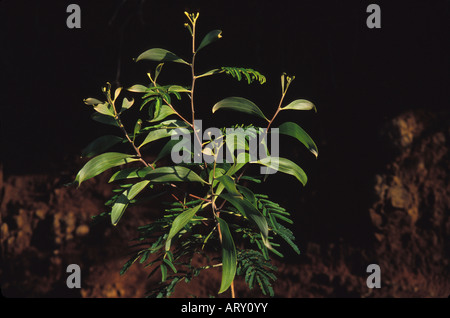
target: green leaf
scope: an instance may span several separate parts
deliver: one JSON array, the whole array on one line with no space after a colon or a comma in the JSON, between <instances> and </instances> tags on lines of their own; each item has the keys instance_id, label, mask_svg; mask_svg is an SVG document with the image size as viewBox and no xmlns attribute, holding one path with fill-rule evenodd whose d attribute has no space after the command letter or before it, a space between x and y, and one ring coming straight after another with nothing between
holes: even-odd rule
<instances>
[{"instance_id":1,"label":"green leaf","mask_svg":"<svg viewBox=\"0 0 450 318\"><path fill-rule=\"evenodd\" d=\"M216 74L223 73L223 70L219 69L214 69L212 70L211 70L203 74L197 76L197 78L205 77L208 76Z\"/></svg>"},{"instance_id":2,"label":"green leaf","mask_svg":"<svg viewBox=\"0 0 450 318\"><path fill-rule=\"evenodd\" d=\"M156 83L157 79L158 78L164 64L165 63L161 63L159 64L158 64L155 70L155 78L154 80Z\"/></svg>"},{"instance_id":3,"label":"green leaf","mask_svg":"<svg viewBox=\"0 0 450 318\"><path fill-rule=\"evenodd\" d=\"M309 110L314 109L316 113L317 111L317 110L314 104L311 102L307 100L301 99L299 99L292 102L286 106L285 107L281 107L281 110Z\"/></svg>"},{"instance_id":4,"label":"green leaf","mask_svg":"<svg viewBox=\"0 0 450 318\"><path fill-rule=\"evenodd\" d=\"M134 99L129 100L125 97L122 102L121 112L122 112L130 108L134 103Z\"/></svg>"},{"instance_id":5,"label":"green leaf","mask_svg":"<svg viewBox=\"0 0 450 318\"><path fill-rule=\"evenodd\" d=\"M168 92L175 93L173 92L182 93L191 93L191 90L188 89L182 86L178 85L172 85L168 88Z\"/></svg>"},{"instance_id":6,"label":"green leaf","mask_svg":"<svg viewBox=\"0 0 450 318\"><path fill-rule=\"evenodd\" d=\"M217 178L217 179L225 188L231 195L238 197L242 197L241 193L237 190L235 182L230 176L227 175L223 175Z\"/></svg>"},{"instance_id":7,"label":"green leaf","mask_svg":"<svg viewBox=\"0 0 450 318\"><path fill-rule=\"evenodd\" d=\"M140 131L140 130L142 126L142 120L140 119L138 119L135 125L133 132L133 143L135 139L135 138Z\"/></svg>"},{"instance_id":8,"label":"green leaf","mask_svg":"<svg viewBox=\"0 0 450 318\"><path fill-rule=\"evenodd\" d=\"M257 105L250 101L244 98L238 97L229 97L222 100L215 104L212 110L213 113L220 109L224 109L233 110L253 115L257 116L264 119L269 122L269 121Z\"/></svg>"},{"instance_id":9,"label":"green leaf","mask_svg":"<svg viewBox=\"0 0 450 318\"><path fill-rule=\"evenodd\" d=\"M93 107L95 111L96 111L101 114L113 117L115 116L113 111L110 107L108 103L101 103L103 104L99 104Z\"/></svg>"},{"instance_id":10,"label":"green leaf","mask_svg":"<svg viewBox=\"0 0 450 318\"><path fill-rule=\"evenodd\" d=\"M217 40L221 38L222 37L221 35L222 31L220 30L214 30L212 31L211 31L204 37L199 46L197 49L197 52L204 47Z\"/></svg>"},{"instance_id":11,"label":"green leaf","mask_svg":"<svg viewBox=\"0 0 450 318\"><path fill-rule=\"evenodd\" d=\"M96 121L101 123L118 127L118 124L114 117L109 116L100 114L101 113L95 113L93 114L92 114L91 118Z\"/></svg>"},{"instance_id":12,"label":"green leaf","mask_svg":"<svg viewBox=\"0 0 450 318\"><path fill-rule=\"evenodd\" d=\"M166 241L165 248L166 251L170 249L171 241L174 236L187 224L189 223L189 222L194 216L200 208L202 204L200 204L183 212L176 217L173 222Z\"/></svg>"},{"instance_id":13,"label":"green leaf","mask_svg":"<svg viewBox=\"0 0 450 318\"><path fill-rule=\"evenodd\" d=\"M174 166L170 167L160 167L145 173L142 172L145 168L138 172L138 175L143 178L151 180L153 182L194 182L207 183L201 177L192 170L188 168L180 166Z\"/></svg>"},{"instance_id":14,"label":"green leaf","mask_svg":"<svg viewBox=\"0 0 450 318\"><path fill-rule=\"evenodd\" d=\"M95 98L86 98L88 99L84 99L84 103L88 105L96 105L104 103L104 102L101 101Z\"/></svg>"},{"instance_id":15,"label":"green leaf","mask_svg":"<svg viewBox=\"0 0 450 318\"><path fill-rule=\"evenodd\" d=\"M167 268L165 264L163 263L162 262L160 266L161 272L161 281L164 282L166 280L167 276Z\"/></svg>"},{"instance_id":16,"label":"green leaf","mask_svg":"<svg viewBox=\"0 0 450 318\"><path fill-rule=\"evenodd\" d=\"M261 164L277 171L281 171L281 172L295 176L304 186L307 182L307 177L304 171L296 164L290 160L285 158L279 157L269 157L262 160L251 162Z\"/></svg>"},{"instance_id":17,"label":"green leaf","mask_svg":"<svg viewBox=\"0 0 450 318\"><path fill-rule=\"evenodd\" d=\"M230 176L231 176L236 173L244 166L249 162L250 162L250 154L248 153L242 152L240 153L239 153L232 167L228 170L226 174Z\"/></svg>"},{"instance_id":18,"label":"green leaf","mask_svg":"<svg viewBox=\"0 0 450 318\"><path fill-rule=\"evenodd\" d=\"M143 85L137 84L136 84L127 89L129 90L128 91L139 93L144 93L149 91L151 89Z\"/></svg>"},{"instance_id":19,"label":"green leaf","mask_svg":"<svg viewBox=\"0 0 450 318\"><path fill-rule=\"evenodd\" d=\"M262 214L261 212L257 210L255 206L250 202L247 199L243 198L236 197L230 194L220 194L220 197L228 201L237 209L248 219L256 225L260 231L263 238L264 243L270 248L267 241L268 235L268 226L266 218Z\"/></svg>"},{"instance_id":20,"label":"green leaf","mask_svg":"<svg viewBox=\"0 0 450 318\"><path fill-rule=\"evenodd\" d=\"M162 129L157 129L149 132L145 139L144 140L138 148L140 148L146 144L151 142L157 140L168 137L170 137L172 133L172 131L171 129L161 128Z\"/></svg>"},{"instance_id":21,"label":"green leaf","mask_svg":"<svg viewBox=\"0 0 450 318\"><path fill-rule=\"evenodd\" d=\"M257 201L255 195L250 189L246 187L241 185L237 185L237 188L240 193L251 203L256 206Z\"/></svg>"},{"instance_id":22,"label":"green leaf","mask_svg":"<svg viewBox=\"0 0 450 318\"><path fill-rule=\"evenodd\" d=\"M155 122L160 121L173 114L175 114L175 112L172 108L167 105L162 105L159 111L159 114L154 118L149 121L151 122Z\"/></svg>"},{"instance_id":23,"label":"green leaf","mask_svg":"<svg viewBox=\"0 0 450 318\"><path fill-rule=\"evenodd\" d=\"M132 186L122 193L117 199L115 203L112 208L111 215L111 221L114 226L118 223L128 205L129 205L130 201L151 182L146 180L137 183Z\"/></svg>"},{"instance_id":24,"label":"green leaf","mask_svg":"<svg viewBox=\"0 0 450 318\"><path fill-rule=\"evenodd\" d=\"M295 138L305 145L308 149L310 151L317 157L318 155L318 150L316 145L312 139L300 126L295 123L291 122L285 122L278 127L279 129L279 133L283 134L288 135Z\"/></svg>"},{"instance_id":25,"label":"green leaf","mask_svg":"<svg viewBox=\"0 0 450 318\"><path fill-rule=\"evenodd\" d=\"M137 57L135 61L137 62L141 60L148 60L160 62L174 62L189 65L189 63L188 63L173 53L167 50L159 48L154 48L146 51L141 54Z\"/></svg>"},{"instance_id":26,"label":"green leaf","mask_svg":"<svg viewBox=\"0 0 450 318\"><path fill-rule=\"evenodd\" d=\"M196 182L207 183L200 176L190 169L180 166L164 167L154 168L150 167L138 168L130 168L124 169L115 173L111 178L109 182L125 179L134 178L140 178L144 179L149 180L154 183L179 182Z\"/></svg>"},{"instance_id":27,"label":"green leaf","mask_svg":"<svg viewBox=\"0 0 450 318\"><path fill-rule=\"evenodd\" d=\"M220 218L217 219L219 223L222 235L222 277L220 289L218 293L222 293L228 289L232 283L235 277L237 265L237 257L235 245L232 237L227 222Z\"/></svg>"},{"instance_id":28,"label":"green leaf","mask_svg":"<svg viewBox=\"0 0 450 318\"><path fill-rule=\"evenodd\" d=\"M135 161L139 160L132 155L120 153L112 152L108 152L95 157L88 161L78 173L74 182L78 182L78 187L84 181L96 176L109 169L113 167L129 163Z\"/></svg>"},{"instance_id":29,"label":"green leaf","mask_svg":"<svg viewBox=\"0 0 450 318\"><path fill-rule=\"evenodd\" d=\"M177 274L177 271L173 263L168 259L163 259L163 262L169 266L175 274L176 272Z\"/></svg>"},{"instance_id":30,"label":"green leaf","mask_svg":"<svg viewBox=\"0 0 450 318\"><path fill-rule=\"evenodd\" d=\"M105 151L120 142L124 140L123 138L117 136L111 135L106 135L98 138L91 142L87 147L82 150L82 156L85 157L92 157L97 155Z\"/></svg>"},{"instance_id":31,"label":"green leaf","mask_svg":"<svg viewBox=\"0 0 450 318\"><path fill-rule=\"evenodd\" d=\"M154 158L153 164L155 163L162 158L171 153L172 149L175 145L179 143L183 143L187 144L187 141L181 140L182 141L176 140L169 140L164 146L159 153L155 159Z\"/></svg>"}]
</instances>

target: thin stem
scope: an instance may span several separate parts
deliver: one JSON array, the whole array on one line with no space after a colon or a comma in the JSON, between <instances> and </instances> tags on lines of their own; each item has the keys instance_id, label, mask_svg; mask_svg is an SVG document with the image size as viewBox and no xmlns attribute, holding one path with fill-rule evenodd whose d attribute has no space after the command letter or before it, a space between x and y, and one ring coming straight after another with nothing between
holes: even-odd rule
<instances>
[{"instance_id":1,"label":"thin stem","mask_svg":"<svg viewBox=\"0 0 450 318\"><path fill-rule=\"evenodd\" d=\"M277 116L281 109L281 106L287 91L287 87L286 89L283 93L278 106L277 110L271 120L270 120L266 129L266 135L270 127L276 116Z\"/></svg>"},{"instance_id":2,"label":"thin stem","mask_svg":"<svg viewBox=\"0 0 450 318\"><path fill-rule=\"evenodd\" d=\"M191 104L192 122L192 127L194 131L194 135L195 135L200 145L201 145L201 140L199 137L195 128L195 117L194 96L194 92L196 80L195 71L195 63L196 51L195 47L196 27L196 19L195 17L192 21L191 19L192 25L192 52L193 56L192 57L192 61L190 65L191 67L191 71L192 79L190 95Z\"/></svg>"},{"instance_id":3,"label":"thin stem","mask_svg":"<svg viewBox=\"0 0 450 318\"><path fill-rule=\"evenodd\" d=\"M209 203L212 201L195 195L189 193L188 195L194 198L202 200Z\"/></svg>"},{"instance_id":4,"label":"thin stem","mask_svg":"<svg viewBox=\"0 0 450 318\"><path fill-rule=\"evenodd\" d=\"M124 126L121 121L118 113L116 109L115 104L111 99L110 93L109 90L106 94L107 99L109 104L113 107L114 113L114 117L118 125L124 134L126 138L135 150L136 154L139 159L146 167L150 166L142 157L141 153L139 149L134 143L134 142L129 136ZM154 169L153 164L151 167Z\"/></svg>"},{"instance_id":5,"label":"thin stem","mask_svg":"<svg viewBox=\"0 0 450 318\"><path fill-rule=\"evenodd\" d=\"M162 100L166 103L164 104L168 105L177 116L192 128L194 129L194 128L193 124L192 124L180 114L176 111L174 107L163 97L162 96ZM151 80L155 88L157 86L156 81L151 78Z\"/></svg>"},{"instance_id":6,"label":"thin stem","mask_svg":"<svg viewBox=\"0 0 450 318\"><path fill-rule=\"evenodd\" d=\"M236 298L235 293L234 284L234 280L233 280L230 287L231 287L231 296L232 298Z\"/></svg>"}]
</instances>

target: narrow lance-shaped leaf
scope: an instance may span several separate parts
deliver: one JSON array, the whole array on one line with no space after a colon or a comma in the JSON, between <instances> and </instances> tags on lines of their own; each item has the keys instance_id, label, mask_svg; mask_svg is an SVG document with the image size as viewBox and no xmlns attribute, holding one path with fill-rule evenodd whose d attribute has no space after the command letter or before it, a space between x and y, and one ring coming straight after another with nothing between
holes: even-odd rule
<instances>
[{"instance_id":1,"label":"narrow lance-shaped leaf","mask_svg":"<svg viewBox=\"0 0 450 318\"><path fill-rule=\"evenodd\" d=\"M221 35L222 31L220 30L214 30L212 31L211 31L204 37L199 46L197 49L197 52L204 47L217 40L221 38L223 36Z\"/></svg>"},{"instance_id":2,"label":"narrow lance-shaped leaf","mask_svg":"<svg viewBox=\"0 0 450 318\"><path fill-rule=\"evenodd\" d=\"M285 107L281 107L281 110L309 110L314 109L316 113L317 111L317 110L314 104L311 102L307 100L301 99L299 99L292 102L286 106Z\"/></svg>"},{"instance_id":3,"label":"narrow lance-shaped leaf","mask_svg":"<svg viewBox=\"0 0 450 318\"><path fill-rule=\"evenodd\" d=\"M101 123L118 127L119 126L115 118L111 116L104 115L99 113L93 113L91 117L94 120Z\"/></svg>"},{"instance_id":4,"label":"narrow lance-shaped leaf","mask_svg":"<svg viewBox=\"0 0 450 318\"><path fill-rule=\"evenodd\" d=\"M111 215L111 221L113 225L117 225L122 216L125 211L131 200L145 188L150 182L146 180L137 183L132 186L119 196L116 201L112 208Z\"/></svg>"},{"instance_id":5,"label":"narrow lance-shaped leaf","mask_svg":"<svg viewBox=\"0 0 450 318\"><path fill-rule=\"evenodd\" d=\"M143 85L139 84L135 84L127 89L129 91L137 93L144 93L149 91L151 89Z\"/></svg>"},{"instance_id":6,"label":"narrow lance-shaped leaf","mask_svg":"<svg viewBox=\"0 0 450 318\"><path fill-rule=\"evenodd\" d=\"M98 138L92 141L87 147L82 150L82 156L85 157L92 157L102 153L118 143L124 140L123 138L117 136L111 135L106 135Z\"/></svg>"},{"instance_id":7,"label":"narrow lance-shaped leaf","mask_svg":"<svg viewBox=\"0 0 450 318\"><path fill-rule=\"evenodd\" d=\"M133 141L134 141L142 126L142 120L140 119L138 119L135 125L133 132Z\"/></svg>"},{"instance_id":8,"label":"narrow lance-shaped leaf","mask_svg":"<svg viewBox=\"0 0 450 318\"><path fill-rule=\"evenodd\" d=\"M261 164L277 171L292 175L298 179L305 186L307 182L307 177L305 171L296 164L290 160L285 158L279 157L268 157L261 160L255 161L251 163L256 163Z\"/></svg>"},{"instance_id":9,"label":"narrow lance-shaped leaf","mask_svg":"<svg viewBox=\"0 0 450 318\"><path fill-rule=\"evenodd\" d=\"M235 245L227 223L222 218L217 218L221 230L222 236L222 277L220 289L218 293L223 293L229 288L233 281L235 277L237 265L237 255Z\"/></svg>"},{"instance_id":10,"label":"narrow lance-shaped leaf","mask_svg":"<svg viewBox=\"0 0 450 318\"><path fill-rule=\"evenodd\" d=\"M231 195L238 197L242 197L241 193L237 190L235 182L230 176L227 175L223 175L217 178L217 179L225 188Z\"/></svg>"},{"instance_id":11,"label":"narrow lance-shaped leaf","mask_svg":"<svg viewBox=\"0 0 450 318\"><path fill-rule=\"evenodd\" d=\"M140 148L146 144L151 142L157 140L168 137L170 137L172 133L170 132L173 131L165 128L160 128L162 129L157 129L149 132L145 139L144 140L138 148Z\"/></svg>"},{"instance_id":12,"label":"narrow lance-shaped leaf","mask_svg":"<svg viewBox=\"0 0 450 318\"><path fill-rule=\"evenodd\" d=\"M237 111L257 116L269 122L269 121L258 106L249 100L241 97L229 97L222 100L215 104L212 110L213 113L220 109L225 109Z\"/></svg>"},{"instance_id":13,"label":"narrow lance-shaped leaf","mask_svg":"<svg viewBox=\"0 0 450 318\"><path fill-rule=\"evenodd\" d=\"M263 239L267 247L271 248L267 240L268 236L268 226L266 218L262 214L261 212L257 210L255 206L246 199L237 197L227 193L228 194L220 194L221 198L226 200L229 202L237 209L248 219L256 225L260 231Z\"/></svg>"},{"instance_id":14,"label":"narrow lance-shaped leaf","mask_svg":"<svg viewBox=\"0 0 450 318\"><path fill-rule=\"evenodd\" d=\"M110 182L124 179L135 178L140 178L144 179L149 180L154 183L179 182L194 182L207 183L200 176L190 169L185 167L179 166L173 166L171 167L161 167L154 169L151 167L138 168L134 168L124 169L114 174L109 181Z\"/></svg>"},{"instance_id":15,"label":"narrow lance-shaped leaf","mask_svg":"<svg viewBox=\"0 0 450 318\"><path fill-rule=\"evenodd\" d=\"M175 114L175 111L170 107L166 105L162 105L157 116L149 121L150 122L155 122L160 121L173 114Z\"/></svg>"},{"instance_id":16,"label":"narrow lance-shaped leaf","mask_svg":"<svg viewBox=\"0 0 450 318\"><path fill-rule=\"evenodd\" d=\"M285 122L278 127L279 129L279 133L283 134L288 135L295 138L305 145L308 149L310 151L317 157L318 155L318 149L316 145L312 139L300 126L295 123L291 122Z\"/></svg>"},{"instance_id":17,"label":"narrow lance-shaped leaf","mask_svg":"<svg viewBox=\"0 0 450 318\"><path fill-rule=\"evenodd\" d=\"M181 143L183 143L183 145L188 145L188 141L186 140L180 140L182 141L176 140L169 140L164 146L154 160L153 163L154 164L159 160L171 153L173 147L178 144Z\"/></svg>"},{"instance_id":18,"label":"narrow lance-shaped leaf","mask_svg":"<svg viewBox=\"0 0 450 318\"><path fill-rule=\"evenodd\" d=\"M95 98L86 98L88 99L84 99L84 103L88 105L96 105L104 103L104 102L101 101Z\"/></svg>"},{"instance_id":19,"label":"narrow lance-shaped leaf","mask_svg":"<svg viewBox=\"0 0 450 318\"><path fill-rule=\"evenodd\" d=\"M137 57L135 61L137 62L141 60L148 60L160 62L173 62L185 64L189 65L189 63L188 63L173 53L167 50L159 48L154 48L146 51L141 54Z\"/></svg>"},{"instance_id":20,"label":"narrow lance-shaped leaf","mask_svg":"<svg viewBox=\"0 0 450 318\"><path fill-rule=\"evenodd\" d=\"M108 152L95 157L88 161L78 173L75 180L79 185L84 181L96 176L109 169L117 166L139 160L138 158L131 158L135 156L127 154L112 152Z\"/></svg>"},{"instance_id":21,"label":"narrow lance-shaped leaf","mask_svg":"<svg viewBox=\"0 0 450 318\"><path fill-rule=\"evenodd\" d=\"M167 250L171 249L170 248L172 238L187 224L189 223L189 222L194 216L200 208L201 204L197 206L189 209L183 212L175 218L173 222L166 241L165 248Z\"/></svg>"},{"instance_id":22,"label":"narrow lance-shaped leaf","mask_svg":"<svg viewBox=\"0 0 450 318\"><path fill-rule=\"evenodd\" d=\"M164 64L165 63L161 63L159 64L158 64L155 70L155 78L154 80L156 83L157 79L158 78Z\"/></svg>"}]
</instances>

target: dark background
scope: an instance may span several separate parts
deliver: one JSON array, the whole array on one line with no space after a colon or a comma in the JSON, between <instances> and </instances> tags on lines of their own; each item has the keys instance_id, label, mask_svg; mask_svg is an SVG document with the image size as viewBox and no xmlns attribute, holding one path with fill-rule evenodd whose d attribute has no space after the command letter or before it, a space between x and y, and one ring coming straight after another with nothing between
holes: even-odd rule
<instances>
[{"instance_id":1,"label":"dark background","mask_svg":"<svg viewBox=\"0 0 450 318\"><path fill-rule=\"evenodd\" d=\"M316 104L319 112L292 112L280 115L279 122L287 119L298 122L316 140L319 150L318 160L295 142L283 148L282 153L303 167L310 180L304 189L295 179L276 175L269 191L275 191L275 199L296 211L296 222L301 245L303 241L333 242L340 238L358 245L370 244L371 228L367 207L370 201L374 175L392 156L382 137L383 123L404 110L425 109L438 112L447 109L450 95L449 85L449 1L376 1L381 7L381 29L368 29L366 25L366 8L372 1L143 1L42 1L4 0L0 2L1 154L0 160L5 174L57 173L67 168L75 175L81 167L71 163L91 140L108 132L109 128L90 120L91 111L82 101L88 97L101 97L101 88L107 81L127 87L137 83L146 84L146 72L155 68L153 63L136 63L131 60L151 47L165 48L186 59L190 59L190 37L183 25L185 21L184 11L201 11L198 26L199 38L214 28L223 30L223 38L200 52L197 58L198 73L220 66L239 66L257 69L269 79L264 86L251 85L221 76L197 82L197 112L203 120L212 120L210 109L220 99L234 95L246 97L255 102L269 117L275 110L280 97L280 76L282 72L297 76L286 99L306 98ZM166 65L160 79L169 83L173 74L180 77L178 84L189 85L189 73L183 65ZM66 7L73 2L81 6L81 29L68 29ZM253 118L225 113L216 116L209 126L218 126L229 121L251 123Z\"/></svg>"}]
</instances>

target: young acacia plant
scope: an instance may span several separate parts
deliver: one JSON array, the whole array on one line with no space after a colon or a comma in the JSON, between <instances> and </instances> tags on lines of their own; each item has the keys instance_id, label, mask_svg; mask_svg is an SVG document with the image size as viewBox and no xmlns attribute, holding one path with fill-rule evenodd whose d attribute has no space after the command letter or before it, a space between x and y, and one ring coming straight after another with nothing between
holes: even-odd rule
<instances>
[{"instance_id":1,"label":"young acacia plant","mask_svg":"<svg viewBox=\"0 0 450 318\"><path fill-rule=\"evenodd\" d=\"M287 92L294 78L283 74L281 78L281 99L271 118L266 116L261 109L249 100L241 97L231 97L218 101L212 108L212 112L228 110L254 115L261 124L237 125L228 128L201 130L204 125L195 112L197 85L211 76L228 75L238 80L246 79L248 83L264 84L267 78L253 69L237 67L223 67L198 74L194 65L199 51L222 37L222 30L214 30L208 33L197 43L197 22L199 14L185 13L188 20L185 25L192 38L192 54L189 62L162 48L152 48L139 55L134 61L142 63L156 62L154 72L148 73L149 83L136 84L126 89L119 87L113 90L109 82L102 88L104 99L88 98L83 101L93 109L92 120L117 127L117 135L106 135L92 141L83 151L83 156L90 158L76 176L74 183L79 186L85 181L113 168L109 182L117 185L111 198L106 203L108 210L96 217L109 217L115 227L129 206L155 201L166 204L158 219L139 228L132 256L122 269L122 275L136 261L152 268L149 276L157 275L159 283L148 295L154 297L170 297L179 281L188 282L202 272L212 268L221 268L221 283L217 287L218 294L230 291L229 295L235 298L234 281L240 275L251 290L257 284L264 295L274 295L272 284L276 279L276 267L271 264L271 255L283 256L277 249L283 241L299 254L292 231L287 228L292 222L289 212L271 200L270 194L254 193L252 185L270 182L270 175L278 171L295 177L304 186L308 177L299 166L289 159L277 156L279 135L287 135L300 141L317 157L318 151L315 143L301 127L293 122L285 122L275 127L275 120L280 111L317 110L311 102L301 99L285 103ZM191 72L191 83L160 83L159 76L165 63L178 63L181 71ZM125 127L122 120L124 113L136 116L129 127ZM160 143L161 149L145 154L147 145ZM193 261L194 257L203 259L202 267ZM122 149L112 153L113 148Z\"/></svg>"}]
</instances>

